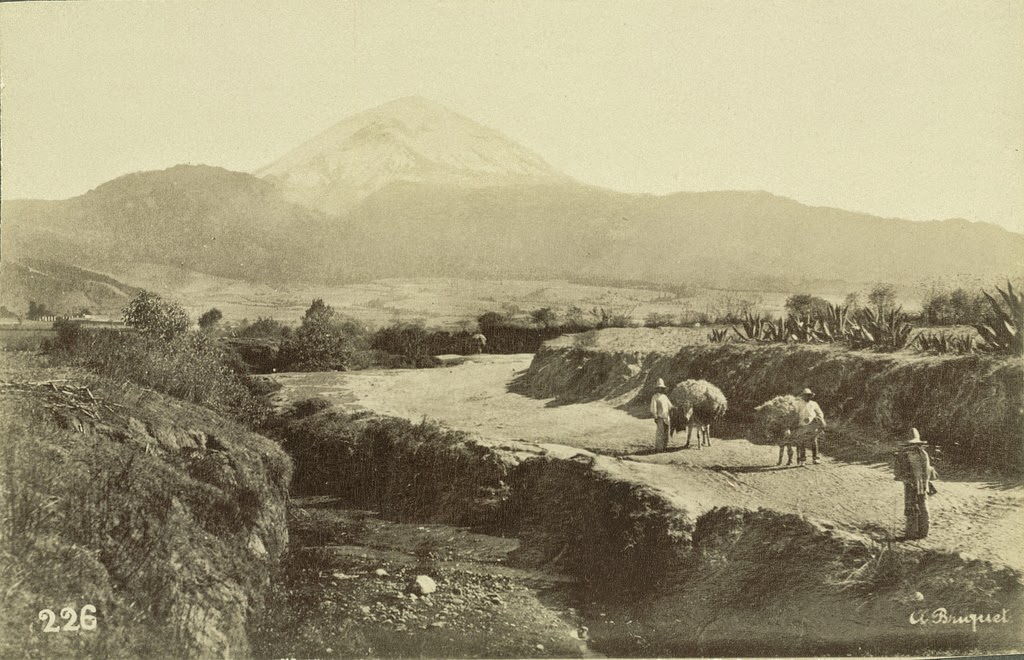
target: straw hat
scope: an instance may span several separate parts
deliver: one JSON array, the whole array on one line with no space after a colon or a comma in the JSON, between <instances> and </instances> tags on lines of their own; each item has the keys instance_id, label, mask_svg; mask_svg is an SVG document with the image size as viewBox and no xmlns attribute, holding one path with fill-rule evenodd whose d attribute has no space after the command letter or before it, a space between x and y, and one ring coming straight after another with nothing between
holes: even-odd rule
<instances>
[{"instance_id":1,"label":"straw hat","mask_svg":"<svg viewBox=\"0 0 1024 660\"><path fill-rule=\"evenodd\" d=\"M911 428L908 441L907 439L904 444L909 445L921 445L928 444L922 440L918 431L916 428Z\"/></svg>"},{"instance_id":2,"label":"straw hat","mask_svg":"<svg viewBox=\"0 0 1024 660\"><path fill-rule=\"evenodd\" d=\"M656 389L666 390L668 388L667 387L663 379L659 378L656 383L655 388Z\"/></svg>"},{"instance_id":3,"label":"straw hat","mask_svg":"<svg viewBox=\"0 0 1024 660\"><path fill-rule=\"evenodd\" d=\"M814 394L810 388L804 388L802 392L801 393L802 396L809 396L813 397L815 395Z\"/></svg>"}]
</instances>

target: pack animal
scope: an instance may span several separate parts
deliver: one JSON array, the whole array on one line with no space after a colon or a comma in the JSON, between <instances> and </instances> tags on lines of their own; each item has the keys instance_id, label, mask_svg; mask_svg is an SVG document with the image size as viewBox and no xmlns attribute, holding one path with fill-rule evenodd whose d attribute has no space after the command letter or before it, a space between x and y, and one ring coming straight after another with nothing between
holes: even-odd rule
<instances>
[{"instance_id":1,"label":"pack animal","mask_svg":"<svg viewBox=\"0 0 1024 660\"><path fill-rule=\"evenodd\" d=\"M684 448L691 446L692 431L697 430L697 449L710 445L710 428L712 423L720 419L727 411L727 399L719 388L705 380L684 380L676 385L668 395L674 407L671 412L671 433L681 432L685 428L687 432L687 440Z\"/></svg>"},{"instance_id":2,"label":"pack animal","mask_svg":"<svg viewBox=\"0 0 1024 660\"><path fill-rule=\"evenodd\" d=\"M800 412L805 404L800 398L790 395L776 397L756 407L755 412L760 419L763 431L770 442L779 446L779 450L777 465L781 465L784 453L789 455L786 465L793 465L794 450L802 447L806 448L813 440L815 434L820 433L824 426L819 419L815 419L808 425L800 427Z\"/></svg>"}]
</instances>

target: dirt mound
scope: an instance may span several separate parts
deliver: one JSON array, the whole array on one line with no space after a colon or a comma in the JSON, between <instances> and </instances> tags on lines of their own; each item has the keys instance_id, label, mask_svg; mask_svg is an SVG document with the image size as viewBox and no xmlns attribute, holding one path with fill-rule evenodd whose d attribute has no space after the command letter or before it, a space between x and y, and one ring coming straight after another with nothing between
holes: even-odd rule
<instances>
[{"instance_id":1,"label":"dirt mound","mask_svg":"<svg viewBox=\"0 0 1024 660\"><path fill-rule=\"evenodd\" d=\"M0 655L52 657L134 656L219 657L248 654L246 624L260 610L272 569L288 543L284 514L291 465L277 445L205 409L137 387L113 382L81 371L12 364L10 355L0 370L0 435L5 439L0 469L6 486L0 494L0 576L0 587L8 596L0 615ZM57 634L43 631L34 614L41 609L81 608L87 604L95 606L99 634Z\"/></svg>"},{"instance_id":2,"label":"dirt mound","mask_svg":"<svg viewBox=\"0 0 1024 660\"><path fill-rule=\"evenodd\" d=\"M728 419L749 422L755 406L780 394L791 393L803 387L812 387L830 422L834 419L876 430L880 436L894 437L913 426L950 460L965 465L990 468L1020 474L1024 471L1024 364L1020 360L977 355L961 356L925 356L906 354L877 354L827 346L763 346L729 344L684 346L674 354L630 352L620 353L576 347L542 347L528 370L513 386L515 392L563 403L611 399L640 414L647 407L656 380L661 377L670 387L685 379L705 379L722 389L729 401Z\"/></svg>"}]
</instances>

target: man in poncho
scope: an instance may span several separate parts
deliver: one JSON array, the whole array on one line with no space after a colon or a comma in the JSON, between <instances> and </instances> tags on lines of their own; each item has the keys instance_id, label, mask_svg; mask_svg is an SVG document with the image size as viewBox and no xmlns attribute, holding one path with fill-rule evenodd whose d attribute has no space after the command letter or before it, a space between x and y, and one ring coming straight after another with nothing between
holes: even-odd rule
<instances>
[{"instance_id":1,"label":"man in poncho","mask_svg":"<svg viewBox=\"0 0 1024 660\"><path fill-rule=\"evenodd\" d=\"M652 397L650 405L650 411L656 423L655 452L665 451L670 434L671 425L670 412L673 406L666 393L667 388L663 379L659 378L655 386L655 393Z\"/></svg>"},{"instance_id":2,"label":"man in poncho","mask_svg":"<svg viewBox=\"0 0 1024 660\"><path fill-rule=\"evenodd\" d=\"M929 531L929 514L926 497L936 491L930 482L938 477L924 448L926 444L921 438L917 429L911 429L909 438L897 452L894 464L895 480L904 482L904 492L906 525L904 538L908 540L925 538Z\"/></svg>"}]
</instances>

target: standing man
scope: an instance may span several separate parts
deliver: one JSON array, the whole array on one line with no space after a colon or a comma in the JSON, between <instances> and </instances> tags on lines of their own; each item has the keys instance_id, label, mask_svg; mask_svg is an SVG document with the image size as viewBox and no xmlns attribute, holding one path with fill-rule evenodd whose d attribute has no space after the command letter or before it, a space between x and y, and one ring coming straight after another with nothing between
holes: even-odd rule
<instances>
[{"instance_id":1,"label":"standing man","mask_svg":"<svg viewBox=\"0 0 1024 660\"><path fill-rule=\"evenodd\" d=\"M670 432L671 425L670 416L670 412L673 406L666 393L667 389L663 379L659 378L656 383L655 388L655 393L652 397L650 407L651 413L656 423L655 451L660 452L666 450Z\"/></svg>"},{"instance_id":2,"label":"standing man","mask_svg":"<svg viewBox=\"0 0 1024 660\"><path fill-rule=\"evenodd\" d=\"M908 439L896 454L894 465L894 480L903 481L906 524L904 539L909 540L925 538L929 531L929 514L926 497L936 491L930 482L938 477L925 450L926 443L921 439L917 429L912 427Z\"/></svg>"},{"instance_id":3,"label":"standing man","mask_svg":"<svg viewBox=\"0 0 1024 660\"><path fill-rule=\"evenodd\" d=\"M806 465L806 449L809 436L812 449L812 460L814 464L819 464L819 435L826 426L824 415L819 405L813 400L814 394L811 389L805 387L800 396L804 400L804 405L801 411L799 427L793 432L793 442L798 446L798 465Z\"/></svg>"}]
</instances>

